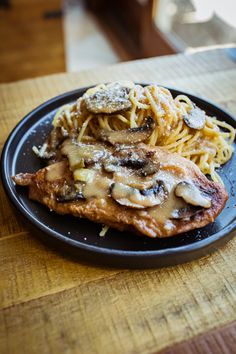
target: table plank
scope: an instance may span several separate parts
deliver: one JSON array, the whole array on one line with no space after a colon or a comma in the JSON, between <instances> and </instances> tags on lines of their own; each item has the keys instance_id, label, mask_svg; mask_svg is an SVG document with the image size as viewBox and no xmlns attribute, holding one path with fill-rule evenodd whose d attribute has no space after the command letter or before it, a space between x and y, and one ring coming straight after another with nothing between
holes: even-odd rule
<instances>
[{"instance_id":1,"label":"table plank","mask_svg":"<svg viewBox=\"0 0 236 354\"><path fill-rule=\"evenodd\" d=\"M195 337L190 340L183 342L158 352L160 354L181 354L185 353L192 354L200 354L204 353L211 354L228 354L235 353L236 343L236 321L219 329L216 329Z\"/></svg>"},{"instance_id":2,"label":"table plank","mask_svg":"<svg viewBox=\"0 0 236 354\"><path fill-rule=\"evenodd\" d=\"M213 254L196 261L174 267L156 270L135 270L104 268L74 260L45 246L26 229L20 218L16 217L1 188L0 193L0 257L1 275L0 322L0 353L58 353L62 352L75 353L110 353L112 348L112 353L153 353L168 347L172 348L174 343L185 341L212 329L227 325L235 320L236 306L236 240L234 239ZM123 78L138 81L155 81L187 90L203 95L228 108L231 112L236 114L236 65L219 50L185 56L181 55L151 59L129 63L73 74L62 74L0 85L0 117L1 123L0 146L2 146L8 134L21 117L37 105L58 94L86 85Z\"/></svg>"},{"instance_id":3,"label":"table plank","mask_svg":"<svg viewBox=\"0 0 236 354\"><path fill-rule=\"evenodd\" d=\"M16 234L20 232L25 230L24 224L23 223L19 217L17 218L13 209L3 189L2 183L0 183L0 235L0 239L5 236L5 237L9 235Z\"/></svg>"},{"instance_id":4,"label":"table plank","mask_svg":"<svg viewBox=\"0 0 236 354\"><path fill-rule=\"evenodd\" d=\"M220 254L181 266L159 270L139 271L128 271L112 274L107 269L102 277L88 281L82 281L76 286L21 303L1 310L1 322L7 323L1 336L3 340L7 334L10 353L16 352L16 348L23 345L22 352L27 352L29 330L32 338L31 351L36 353L40 352L42 342L46 335L46 347L52 348L50 352L58 354L63 341L64 350L71 348L75 353L77 344L82 353L93 353L102 347L102 353L114 353L133 352L137 351L143 353L161 349L171 343L185 339L224 323L226 318L230 321L234 320L236 308L235 293L233 278L236 274L226 270L225 261L226 257L230 261L228 247L221 250ZM49 274L42 265L42 278L44 271L49 278ZM33 277L37 278L38 273L32 272ZM48 279L55 282L55 275ZM60 267L56 275L61 276ZM18 275L14 276L19 280Z\"/></svg>"},{"instance_id":5,"label":"table plank","mask_svg":"<svg viewBox=\"0 0 236 354\"><path fill-rule=\"evenodd\" d=\"M46 246L30 233L27 231L23 231L2 238L0 244L0 263L2 272L1 281L1 293L0 297L1 309L23 303L44 296L69 289L76 286L102 278L108 277L123 271L118 269L107 269L80 262L63 254L60 254Z\"/></svg>"},{"instance_id":6,"label":"table plank","mask_svg":"<svg viewBox=\"0 0 236 354\"><path fill-rule=\"evenodd\" d=\"M25 231L1 239L0 256L0 264L3 271L1 278L2 283L1 302L1 308L10 306L55 292L55 288L63 290L78 285L80 281L85 282L85 278L90 281L95 279L102 274L105 277L124 271L112 268L108 269L91 265L79 263L45 246L29 232ZM189 292L190 288L204 300L204 291L208 284L212 293L211 297L221 296L227 300L229 297L229 306L232 307L236 299L235 288L235 270L231 269L230 264L232 264L236 248L234 241L231 241L228 245L218 251L211 256L206 257L199 263L192 262L187 265L169 268L173 276L173 280L182 282ZM164 269L157 271L157 275L164 279L167 270ZM172 303L176 302L174 284L172 289L173 296ZM163 296L165 296L165 286L163 282ZM200 288L199 278L204 282ZM224 284L220 292L220 283ZM208 280L207 274L213 278ZM147 275L150 271L143 271ZM81 274L85 274L84 275L81 281ZM169 301L172 297L169 293ZM183 301L180 297L179 302ZM201 274L198 273L201 268ZM142 272L137 270L138 274ZM221 320L225 321L225 317Z\"/></svg>"},{"instance_id":7,"label":"table plank","mask_svg":"<svg viewBox=\"0 0 236 354\"><path fill-rule=\"evenodd\" d=\"M65 70L65 59L63 37L63 25L61 17L55 18L48 18L44 15L52 14L61 10L62 5L60 0L39 0L35 1L23 0L8 1L10 8L6 9L0 5L0 53L1 51L0 61L1 73L0 82L4 82L16 80L24 78L54 73ZM1 0L1 5L5 2Z\"/></svg>"},{"instance_id":8,"label":"table plank","mask_svg":"<svg viewBox=\"0 0 236 354\"><path fill-rule=\"evenodd\" d=\"M66 91L78 88L78 86L85 86L103 81L108 81L121 79L145 82L157 82L161 84L168 83L174 83L183 78L185 79L186 89L191 85L192 78L196 77L196 81L201 76L205 74L209 74L214 78L219 73L225 73L231 70L235 71L235 63L229 58L228 58L223 50L207 51L207 57L205 52L196 53L191 55L178 55L147 59L118 64L103 68L98 68L77 73L51 75L29 80L19 81L15 83L5 84L0 84L0 99L1 111L6 108L21 107L28 104L33 105L35 101L37 103L42 97L43 101L49 98ZM9 101L9 96L14 93L14 101ZM228 81L232 82L229 75L224 78ZM215 87L211 86L211 91ZM207 84L205 80L203 84Z\"/></svg>"}]
</instances>

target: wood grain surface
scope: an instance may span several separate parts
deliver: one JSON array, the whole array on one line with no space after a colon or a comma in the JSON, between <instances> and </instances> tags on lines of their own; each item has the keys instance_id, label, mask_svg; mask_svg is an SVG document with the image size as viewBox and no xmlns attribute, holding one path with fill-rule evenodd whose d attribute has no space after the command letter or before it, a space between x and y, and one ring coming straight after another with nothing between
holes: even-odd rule
<instances>
[{"instance_id":1,"label":"wood grain surface","mask_svg":"<svg viewBox=\"0 0 236 354\"><path fill-rule=\"evenodd\" d=\"M100 267L73 259L46 246L37 239L33 233L28 231L22 219L16 216L1 187L0 194L0 263L1 269L0 282L0 353L26 354L51 353L158 353L209 353L205 342L211 341L212 353L236 353L227 343L235 341L235 326L230 326L236 319L236 239L232 240L213 254L186 264L162 269L140 270L117 269ZM99 82L120 79L129 79L139 82L156 82L196 93L212 100L236 114L236 64L228 58L222 49L188 55L180 55L136 61L74 74L60 74L0 85L0 146L2 147L10 131L21 118L36 106L48 99L63 92ZM209 338L204 341L202 336Z\"/></svg>"},{"instance_id":2,"label":"wood grain surface","mask_svg":"<svg viewBox=\"0 0 236 354\"><path fill-rule=\"evenodd\" d=\"M163 349L161 352L159 350L158 354L181 354L185 353L190 354L200 354L204 353L211 354L228 354L235 353L236 343L236 320L232 323L224 326L218 329L212 330L197 336L187 341L184 341L168 348Z\"/></svg>"},{"instance_id":3,"label":"wood grain surface","mask_svg":"<svg viewBox=\"0 0 236 354\"><path fill-rule=\"evenodd\" d=\"M42 75L46 75L65 70L65 62L62 19L61 16L56 16L62 9L62 0L9 0L10 5L8 9L0 6L0 65L1 69L0 82L8 82L26 78L30 78Z\"/></svg>"}]
</instances>

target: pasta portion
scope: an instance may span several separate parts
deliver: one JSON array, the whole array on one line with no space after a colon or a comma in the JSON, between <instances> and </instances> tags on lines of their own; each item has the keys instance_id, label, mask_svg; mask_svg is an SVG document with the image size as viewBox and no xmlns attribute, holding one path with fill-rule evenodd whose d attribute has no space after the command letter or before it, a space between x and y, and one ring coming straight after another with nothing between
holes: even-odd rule
<instances>
[{"instance_id":1,"label":"pasta portion","mask_svg":"<svg viewBox=\"0 0 236 354\"><path fill-rule=\"evenodd\" d=\"M180 95L174 98L168 89L155 85L143 86L131 84L128 95L131 104L128 109L112 113L91 113L86 107L83 97L79 98L75 104L68 105L61 107L54 117L53 124L55 128L61 128L62 134L73 136L79 141L92 141L96 139L97 131L101 129L112 130L122 130L142 126L147 116L151 117L155 123L155 127L151 135L145 143L152 146L161 146L171 152L175 152L192 161L197 165L204 174L210 175L213 181L221 181L216 169L227 162L231 158L233 151L232 144L235 138L235 129L230 125L214 117L209 117L201 110L185 95ZM100 90L106 85L100 85L87 91L88 95ZM196 123L200 116L201 121L197 127Z\"/></svg>"}]
</instances>

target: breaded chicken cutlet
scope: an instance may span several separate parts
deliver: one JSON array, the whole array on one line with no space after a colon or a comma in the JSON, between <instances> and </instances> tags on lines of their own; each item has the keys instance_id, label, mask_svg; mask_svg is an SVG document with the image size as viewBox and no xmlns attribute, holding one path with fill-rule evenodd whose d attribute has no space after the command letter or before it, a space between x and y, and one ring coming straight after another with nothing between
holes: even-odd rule
<instances>
[{"instance_id":1,"label":"breaded chicken cutlet","mask_svg":"<svg viewBox=\"0 0 236 354\"><path fill-rule=\"evenodd\" d=\"M175 153L169 153L165 149L156 147L151 148L144 144L132 145L120 145L111 146L105 143L85 144L68 139L63 143L62 150L64 159L40 170L34 174L19 174L13 177L15 184L29 186L29 198L38 201L57 213L62 214L70 214L108 225L119 230L130 230L151 237L167 237L204 226L214 221L223 208L228 198L226 190L220 183L212 182L206 178L195 164ZM83 157L87 167L70 170L69 165L77 164L78 156Z\"/></svg>"}]
</instances>

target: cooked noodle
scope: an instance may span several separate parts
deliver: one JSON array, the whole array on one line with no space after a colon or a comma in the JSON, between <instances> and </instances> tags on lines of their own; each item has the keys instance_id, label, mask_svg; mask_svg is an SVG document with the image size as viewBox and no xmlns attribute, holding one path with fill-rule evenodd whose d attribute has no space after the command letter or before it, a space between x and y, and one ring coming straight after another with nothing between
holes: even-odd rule
<instances>
[{"instance_id":1,"label":"cooked noodle","mask_svg":"<svg viewBox=\"0 0 236 354\"><path fill-rule=\"evenodd\" d=\"M195 163L204 174L209 174L214 181L222 181L215 170L230 159L233 152L232 144L235 138L235 129L230 125L213 117L206 116L206 122L204 127L200 130L193 129L185 124L183 117L193 109L193 104L189 98L184 95L180 95L174 98L168 89L154 85L143 87L136 85L130 90L129 97L132 105L129 110L115 114L92 114L83 108L83 101L81 97L76 103L69 106L62 107L55 117L53 123L55 127L63 127L69 135L73 134L77 137L78 141L87 141L95 139L97 129L119 130L141 126L146 116L151 116L156 123L156 127L146 143L155 146L162 146L171 152L176 152Z\"/></svg>"}]
</instances>

